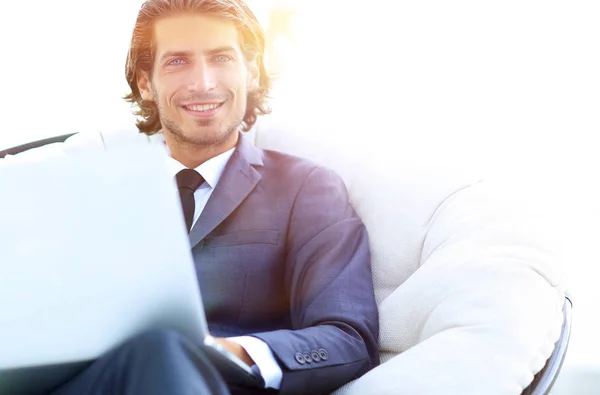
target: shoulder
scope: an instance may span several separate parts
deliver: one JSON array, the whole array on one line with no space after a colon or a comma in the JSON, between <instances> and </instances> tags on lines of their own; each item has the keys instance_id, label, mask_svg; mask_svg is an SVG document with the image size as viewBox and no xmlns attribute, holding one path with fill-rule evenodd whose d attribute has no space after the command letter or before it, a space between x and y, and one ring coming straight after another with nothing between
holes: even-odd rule
<instances>
[{"instance_id":1,"label":"shoulder","mask_svg":"<svg viewBox=\"0 0 600 395\"><path fill-rule=\"evenodd\" d=\"M288 195L293 197L293 208L302 211L306 209L316 214L328 216L336 211L341 211L340 216L348 215L347 209L350 205L350 199L348 189L342 177L336 172L328 167L305 158L277 151L263 150L263 161L264 165L262 170L263 180L270 184L279 196Z\"/></svg>"},{"instance_id":2,"label":"shoulder","mask_svg":"<svg viewBox=\"0 0 600 395\"><path fill-rule=\"evenodd\" d=\"M311 160L279 151L271 150L261 150L264 169L266 173L276 173L284 177L288 177L289 181L301 182L302 184L307 183L333 183L342 186L344 185L342 178L337 172L326 166L317 163Z\"/></svg>"}]
</instances>

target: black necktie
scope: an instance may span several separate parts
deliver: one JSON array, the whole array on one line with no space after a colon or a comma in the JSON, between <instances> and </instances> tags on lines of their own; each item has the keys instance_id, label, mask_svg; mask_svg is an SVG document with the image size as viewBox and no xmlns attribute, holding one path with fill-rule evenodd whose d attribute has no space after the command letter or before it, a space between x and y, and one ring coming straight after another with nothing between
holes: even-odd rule
<instances>
[{"instance_id":1,"label":"black necktie","mask_svg":"<svg viewBox=\"0 0 600 395\"><path fill-rule=\"evenodd\" d=\"M195 208L194 192L204 181L203 177L196 171L191 169L185 169L176 174L176 178L183 210L188 230L189 231L191 230Z\"/></svg>"}]
</instances>

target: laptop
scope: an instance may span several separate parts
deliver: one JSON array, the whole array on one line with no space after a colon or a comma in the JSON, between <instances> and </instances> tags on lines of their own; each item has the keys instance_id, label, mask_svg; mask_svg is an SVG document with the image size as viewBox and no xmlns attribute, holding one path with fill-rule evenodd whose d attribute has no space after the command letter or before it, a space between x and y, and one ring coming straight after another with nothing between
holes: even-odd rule
<instances>
[{"instance_id":1,"label":"laptop","mask_svg":"<svg viewBox=\"0 0 600 395\"><path fill-rule=\"evenodd\" d=\"M141 333L156 329L175 329L204 349L228 383L251 386L264 386L262 378L243 362L218 344L209 332L175 181L169 175L164 150L154 145L134 144L108 151L88 152L34 162L18 163L5 162L0 164L0 394L44 394L61 384L103 354Z\"/></svg>"}]
</instances>

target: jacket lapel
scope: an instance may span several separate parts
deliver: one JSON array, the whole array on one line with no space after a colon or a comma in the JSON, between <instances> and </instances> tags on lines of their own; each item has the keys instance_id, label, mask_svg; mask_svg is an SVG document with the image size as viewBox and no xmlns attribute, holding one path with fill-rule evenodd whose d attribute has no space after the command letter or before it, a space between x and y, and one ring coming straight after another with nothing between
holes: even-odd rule
<instances>
[{"instance_id":1,"label":"jacket lapel","mask_svg":"<svg viewBox=\"0 0 600 395\"><path fill-rule=\"evenodd\" d=\"M252 144L249 137L240 132L237 147L230 159L217 185L199 218L193 227L189 235L192 249L231 214L242 202L254 188L261 178L260 174L254 167L263 165L261 151Z\"/></svg>"}]
</instances>

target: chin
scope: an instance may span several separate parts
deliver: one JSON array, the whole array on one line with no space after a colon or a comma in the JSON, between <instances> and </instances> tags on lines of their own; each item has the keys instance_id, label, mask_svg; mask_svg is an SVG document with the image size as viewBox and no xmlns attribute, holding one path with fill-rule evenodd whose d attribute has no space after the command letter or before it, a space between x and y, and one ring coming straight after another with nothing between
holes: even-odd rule
<instances>
[{"instance_id":1,"label":"chin","mask_svg":"<svg viewBox=\"0 0 600 395\"><path fill-rule=\"evenodd\" d=\"M222 143L228 140L231 135L237 132L236 130L232 130L220 128L200 126L200 127L196 125L191 133L185 133L184 139L195 145L214 145Z\"/></svg>"}]
</instances>

